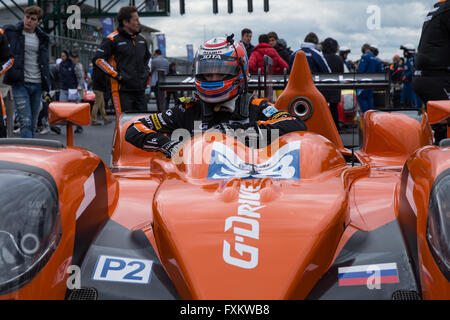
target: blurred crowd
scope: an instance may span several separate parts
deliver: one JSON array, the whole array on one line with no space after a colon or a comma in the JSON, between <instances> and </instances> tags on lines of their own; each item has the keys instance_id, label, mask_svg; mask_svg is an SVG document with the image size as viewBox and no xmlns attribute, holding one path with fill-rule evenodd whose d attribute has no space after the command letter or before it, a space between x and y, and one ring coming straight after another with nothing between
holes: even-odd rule
<instances>
[{"instance_id":1,"label":"blurred crowd","mask_svg":"<svg viewBox=\"0 0 450 320\"><path fill-rule=\"evenodd\" d=\"M346 73L350 72L365 73L390 73L392 84L390 92L391 98L391 105L396 108L422 108L422 102L416 95L412 87L413 72L415 49L412 45L403 45L399 48L404 52L403 58L396 54L391 61L382 61L379 57L379 50L377 46L364 43L361 47L361 57L354 61L348 59L351 49L344 46L340 46L337 40L329 37L320 41L317 35L313 32L308 33L305 37L298 50L294 51L290 48L284 39L279 37L277 33L273 31L258 36L258 45L253 46L251 42L252 38L252 31L245 27L241 33L241 41L245 45L249 59L250 74L256 74L262 70L264 64L263 55L269 55L273 61L273 74L290 73L294 60L296 52L300 50L304 51L312 74L319 73ZM330 110L337 125L339 128L338 109L338 104L341 100L341 90L320 90L330 105ZM359 107L362 113L375 107L374 90L357 90L356 94Z\"/></svg>"}]
</instances>

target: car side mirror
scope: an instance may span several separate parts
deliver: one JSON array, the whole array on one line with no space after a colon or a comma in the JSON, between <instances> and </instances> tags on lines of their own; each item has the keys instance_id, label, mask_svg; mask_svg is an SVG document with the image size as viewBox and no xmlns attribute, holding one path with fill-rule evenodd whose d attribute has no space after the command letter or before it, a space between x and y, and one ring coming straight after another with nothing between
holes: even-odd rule
<instances>
[{"instance_id":1,"label":"car side mirror","mask_svg":"<svg viewBox=\"0 0 450 320\"><path fill-rule=\"evenodd\" d=\"M85 126L90 124L90 104L88 103L57 102L52 102L49 106L49 123L53 125L66 125L67 139L67 146L73 146L73 132L72 125L85 125Z\"/></svg>"},{"instance_id":2,"label":"car side mirror","mask_svg":"<svg viewBox=\"0 0 450 320\"><path fill-rule=\"evenodd\" d=\"M429 101L427 104L427 109L428 117L430 124L434 124L442 122L444 123L447 122L447 138L450 138L450 101L446 100L441 100L443 101Z\"/></svg>"}]
</instances>

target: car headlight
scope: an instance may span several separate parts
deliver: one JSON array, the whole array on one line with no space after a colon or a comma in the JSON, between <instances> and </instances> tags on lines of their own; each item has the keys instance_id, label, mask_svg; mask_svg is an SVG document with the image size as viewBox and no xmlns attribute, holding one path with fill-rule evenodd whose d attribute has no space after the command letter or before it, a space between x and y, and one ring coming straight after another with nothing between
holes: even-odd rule
<instances>
[{"instance_id":1,"label":"car headlight","mask_svg":"<svg viewBox=\"0 0 450 320\"><path fill-rule=\"evenodd\" d=\"M18 170L5 170L1 169L0 175L0 295L5 294L17 289L32 280L39 271L43 268L54 252L59 242L61 235L61 226L56 185L52 184L48 179L40 175Z\"/></svg>"},{"instance_id":2,"label":"car headlight","mask_svg":"<svg viewBox=\"0 0 450 320\"><path fill-rule=\"evenodd\" d=\"M431 252L439 268L446 278L450 281L450 169L447 169L437 177L431 190L428 211L429 209L427 228L427 241Z\"/></svg>"}]
</instances>

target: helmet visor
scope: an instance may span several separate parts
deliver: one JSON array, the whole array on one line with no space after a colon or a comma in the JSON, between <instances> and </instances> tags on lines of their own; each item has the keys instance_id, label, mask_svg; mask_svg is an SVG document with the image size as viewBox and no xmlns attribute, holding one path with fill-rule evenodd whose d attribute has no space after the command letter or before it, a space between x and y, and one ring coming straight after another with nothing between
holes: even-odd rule
<instances>
[{"instance_id":1,"label":"helmet visor","mask_svg":"<svg viewBox=\"0 0 450 320\"><path fill-rule=\"evenodd\" d=\"M234 57L230 57L222 55L213 55L210 54L206 55L201 55L197 56L194 62L194 76L209 74L223 74L229 76L235 76L239 74L240 70L238 60Z\"/></svg>"}]
</instances>

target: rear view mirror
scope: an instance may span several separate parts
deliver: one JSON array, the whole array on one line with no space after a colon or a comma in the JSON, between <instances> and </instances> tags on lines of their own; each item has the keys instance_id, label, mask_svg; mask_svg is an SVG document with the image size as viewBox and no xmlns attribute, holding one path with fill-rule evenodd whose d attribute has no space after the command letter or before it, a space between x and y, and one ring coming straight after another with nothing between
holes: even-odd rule
<instances>
[{"instance_id":1,"label":"rear view mirror","mask_svg":"<svg viewBox=\"0 0 450 320\"><path fill-rule=\"evenodd\" d=\"M429 101L427 104L427 110L429 122L432 124L434 124L447 121L447 138L450 138L450 101L446 100L441 100L443 101Z\"/></svg>"},{"instance_id":2,"label":"rear view mirror","mask_svg":"<svg viewBox=\"0 0 450 320\"><path fill-rule=\"evenodd\" d=\"M90 104L88 103L57 102L52 102L49 106L49 120L50 124L57 125L66 125L67 129L67 146L73 146L73 132L72 125L90 125Z\"/></svg>"}]
</instances>

